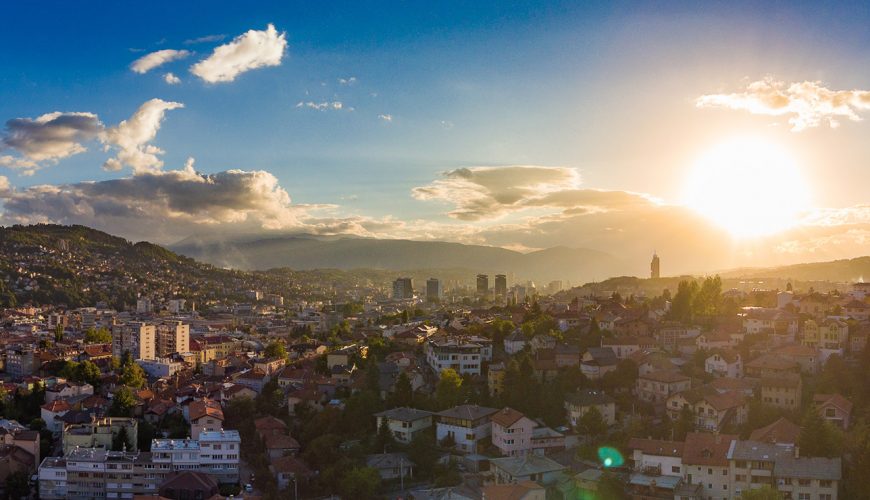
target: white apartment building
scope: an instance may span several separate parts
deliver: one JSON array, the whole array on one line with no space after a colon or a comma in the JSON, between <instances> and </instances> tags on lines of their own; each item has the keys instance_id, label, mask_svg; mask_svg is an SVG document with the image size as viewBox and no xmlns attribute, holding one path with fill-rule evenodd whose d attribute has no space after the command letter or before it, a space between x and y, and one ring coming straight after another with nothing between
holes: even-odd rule
<instances>
[{"instance_id":1,"label":"white apartment building","mask_svg":"<svg viewBox=\"0 0 870 500\"><path fill-rule=\"evenodd\" d=\"M151 449L152 459L155 464L167 464L175 471L192 470L207 473L213 476L221 483L234 483L239 481L240 436L237 430L221 430L219 431L204 431L200 433L198 440L190 439L153 439Z\"/></svg>"},{"instance_id":2,"label":"white apartment building","mask_svg":"<svg viewBox=\"0 0 870 500\"><path fill-rule=\"evenodd\" d=\"M67 466L65 457L46 457L43 461L38 470L39 492L39 498L49 500L56 500L66 498L67 494Z\"/></svg>"},{"instance_id":3,"label":"white apartment building","mask_svg":"<svg viewBox=\"0 0 870 500\"><path fill-rule=\"evenodd\" d=\"M143 359L148 360L156 358L156 325L140 322L130 322L122 325L116 325L112 327L113 349L113 355L117 357L121 357L125 351L129 352L134 360Z\"/></svg>"},{"instance_id":4,"label":"white apartment building","mask_svg":"<svg viewBox=\"0 0 870 500\"><path fill-rule=\"evenodd\" d=\"M480 337L470 336L468 337L442 337L429 339L425 345L425 352L427 363L435 373L439 373L443 370L451 368L461 375L480 375L482 371L482 364L492 360L492 340Z\"/></svg>"},{"instance_id":5,"label":"white apartment building","mask_svg":"<svg viewBox=\"0 0 870 500\"><path fill-rule=\"evenodd\" d=\"M491 416L499 410L490 408L473 405L462 405L436 413L436 438L438 442L452 441L457 450L476 454L478 447L478 443L491 435Z\"/></svg>"}]
</instances>

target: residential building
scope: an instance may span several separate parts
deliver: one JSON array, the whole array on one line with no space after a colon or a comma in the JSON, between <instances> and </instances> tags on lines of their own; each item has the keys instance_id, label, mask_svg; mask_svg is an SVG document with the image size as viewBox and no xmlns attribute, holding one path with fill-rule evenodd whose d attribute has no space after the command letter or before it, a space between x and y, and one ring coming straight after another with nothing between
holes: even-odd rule
<instances>
[{"instance_id":1,"label":"residential building","mask_svg":"<svg viewBox=\"0 0 870 500\"><path fill-rule=\"evenodd\" d=\"M491 396L497 396L503 393L504 387L504 380L506 372L506 365L502 362L494 363L489 366L487 373L487 383L489 392Z\"/></svg>"},{"instance_id":2,"label":"residential building","mask_svg":"<svg viewBox=\"0 0 870 500\"><path fill-rule=\"evenodd\" d=\"M167 357L171 354L176 353L185 353L190 351L189 339L190 325L179 321L165 321L156 326L157 344L157 357Z\"/></svg>"},{"instance_id":3,"label":"residential building","mask_svg":"<svg viewBox=\"0 0 870 500\"><path fill-rule=\"evenodd\" d=\"M191 429L190 435L192 439L199 439L201 433L209 431L220 431L223 427L224 415L219 402L208 399L202 399L190 403L188 407L188 412Z\"/></svg>"},{"instance_id":4,"label":"residential building","mask_svg":"<svg viewBox=\"0 0 870 500\"><path fill-rule=\"evenodd\" d=\"M499 410L475 405L461 405L435 414L436 424L436 439L438 443L451 442L457 450L472 453L477 453L479 442L491 436L491 416Z\"/></svg>"},{"instance_id":5,"label":"residential building","mask_svg":"<svg viewBox=\"0 0 870 500\"><path fill-rule=\"evenodd\" d=\"M39 492L39 498L43 500L59 500L67 497L68 493L67 488L67 469L65 457L46 457L39 466L38 470Z\"/></svg>"},{"instance_id":6,"label":"residential building","mask_svg":"<svg viewBox=\"0 0 870 500\"><path fill-rule=\"evenodd\" d=\"M566 394L564 404L571 427L576 427L584 414L594 408L600 413L604 421L608 426L614 425L616 421L615 414L615 400L604 392L598 390L588 389L574 393Z\"/></svg>"},{"instance_id":7,"label":"residential building","mask_svg":"<svg viewBox=\"0 0 870 500\"><path fill-rule=\"evenodd\" d=\"M675 371L659 370L638 377L636 384L636 395L640 400L655 404L664 404L669 397L674 394L685 391L691 388L691 379L687 376Z\"/></svg>"},{"instance_id":8,"label":"residential building","mask_svg":"<svg viewBox=\"0 0 870 500\"><path fill-rule=\"evenodd\" d=\"M798 447L789 447L753 441L734 441L728 453L729 471L734 496L738 497L742 492L768 485L776 489L787 498L798 499L837 499L839 482L842 477L842 466L840 458L800 457Z\"/></svg>"},{"instance_id":9,"label":"residential building","mask_svg":"<svg viewBox=\"0 0 870 500\"><path fill-rule=\"evenodd\" d=\"M741 354L736 351L730 349L726 350L717 350L705 359L705 371L715 376L733 378L741 378L743 375L743 367Z\"/></svg>"},{"instance_id":10,"label":"residential building","mask_svg":"<svg viewBox=\"0 0 870 500\"><path fill-rule=\"evenodd\" d=\"M730 486L729 464L727 455L733 441L739 439L739 435L732 435L690 432L686 436L684 443L682 457L683 477L688 484L701 484L703 498L709 500L728 500L733 498Z\"/></svg>"},{"instance_id":11,"label":"residential building","mask_svg":"<svg viewBox=\"0 0 870 500\"><path fill-rule=\"evenodd\" d=\"M395 300L408 300L413 299L414 294L412 278L408 277L400 277L393 281L392 298Z\"/></svg>"},{"instance_id":12,"label":"residential building","mask_svg":"<svg viewBox=\"0 0 870 500\"><path fill-rule=\"evenodd\" d=\"M424 350L427 362L435 373L440 373L443 369L451 368L461 375L480 375L482 371L482 364L492 360L492 340L473 336L467 337L463 336L443 337L431 337L424 345Z\"/></svg>"},{"instance_id":13,"label":"residential building","mask_svg":"<svg viewBox=\"0 0 870 500\"><path fill-rule=\"evenodd\" d=\"M519 484L529 481L535 482L543 486L553 486L565 470L565 466L545 456L530 454L520 457L507 457L490 459L490 468L495 479L497 485Z\"/></svg>"},{"instance_id":14,"label":"residential building","mask_svg":"<svg viewBox=\"0 0 870 500\"><path fill-rule=\"evenodd\" d=\"M134 360L144 359L145 360L156 359L156 325L142 322L130 322L125 324L115 325L112 327L113 349L113 355L120 358L125 352L129 352Z\"/></svg>"},{"instance_id":15,"label":"residential building","mask_svg":"<svg viewBox=\"0 0 870 500\"><path fill-rule=\"evenodd\" d=\"M442 285L440 280L436 278L429 278L426 283L426 297L427 301L432 302L440 302L443 297L443 290Z\"/></svg>"},{"instance_id":16,"label":"residential building","mask_svg":"<svg viewBox=\"0 0 870 500\"><path fill-rule=\"evenodd\" d=\"M90 422L70 424L64 425L62 433L62 446L65 454L76 448L112 449L112 438L124 428L127 435L131 450L136 450L136 446L138 434L138 419L122 417L100 417L92 416Z\"/></svg>"},{"instance_id":17,"label":"residential building","mask_svg":"<svg viewBox=\"0 0 870 500\"><path fill-rule=\"evenodd\" d=\"M198 471L210 474L221 483L228 483L239 482L239 468L240 438L237 430L223 430L221 431L204 431L200 433L200 439L153 439L151 451L154 463L166 465L173 471Z\"/></svg>"},{"instance_id":18,"label":"residential building","mask_svg":"<svg viewBox=\"0 0 870 500\"><path fill-rule=\"evenodd\" d=\"M30 346L12 346L6 350L5 372L14 380L18 380L33 374L36 368L34 353L34 349Z\"/></svg>"},{"instance_id":19,"label":"residential building","mask_svg":"<svg viewBox=\"0 0 870 500\"><path fill-rule=\"evenodd\" d=\"M506 275L502 274L495 275L494 290L495 297L503 299L506 298L508 289L507 284L507 280Z\"/></svg>"},{"instance_id":20,"label":"residential building","mask_svg":"<svg viewBox=\"0 0 870 500\"><path fill-rule=\"evenodd\" d=\"M492 444L500 451L503 456L524 456L531 451L533 429L538 426L534 421L515 409L506 407L491 416L492 428Z\"/></svg>"},{"instance_id":21,"label":"residential building","mask_svg":"<svg viewBox=\"0 0 870 500\"><path fill-rule=\"evenodd\" d=\"M184 364L169 358L158 358L154 359L140 359L135 361L146 373L150 378L169 378L184 369Z\"/></svg>"},{"instance_id":22,"label":"residential building","mask_svg":"<svg viewBox=\"0 0 870 500\"><path fill-rule=\"evenodd\" d=\"M813 396L813 403L815 408L823 418L835 426L843 430L847 430L850 425L851 414L853 406L852 402L839 394L820 394L818 393Z\"/></svg>"},{"instance_id":23,"label":"residential building","mask_svg":"<svg viewBox=\"0 0 870 500\"><path fill-rule=\"evenodd\" d=\"M412 478L415 465L409 458L407 454L402 452L397 452L393 453L385 453L366 455L366 467L372 468L377 470L382 480L386 481L403 478Z\"/></svg>"},{"instance_id":24,"label":"residential building","mask_svg":"<svg viewBox=\"0 0 870 500\"><path fill-rule=\"evenodd\" d=\"M588 378L592 380L596 380L601 378L605 374L616 369L619 360L616 356L615 352L609 347L599 347L601 348L591 347L582 355L580 363L581 372Z\"/></svg>"},{"instance_id":25,"label":"residential building","mask_svg":"<svg viewBox=\"0 0 870 500\"><path fill-rule=\"evenodd\" d=\"M476 277L476 291L478 296L486 297L489 293L489 282L488 275L484 274L478 274Z\"/></svg>"},{"instance_id":26,"label":"residential building","mask_svg":"<svg viewBox=\"0 0 870 500\"><path fill-rule=\"evenodd\" d=\"M801 401L802 381L800 376L795 374L784 374L779 376L772 376L762 377L760 384L761 396L761 401L768 404L781 408L789 410L799 409L801 406Z\"/></svg>"},{"instance_id":27,"label":"residential building","mask_svg":"<svg viewBox=\"0 0 870 500\"><path fill-rule=\"evenodd\" d=\"M405 444L410 444L413 439L432 426L433 422L433 413L413 408L395 408L381 412L375 414L378 430L385 423L396 441Z\"/></svg>"},{"instance_id":28,"label":"residential building","mask_svg":"<svg viewBox=\"0 0 870 500\"><path fill-rule=\"evenodd\" d=\"M601 347L612 349L618 359L627 359L637 352L644 350L649 350L657 347L657 341L651 337L620 336L620 337L603 338L601 342Z\"/></svg>"}]
</instances>

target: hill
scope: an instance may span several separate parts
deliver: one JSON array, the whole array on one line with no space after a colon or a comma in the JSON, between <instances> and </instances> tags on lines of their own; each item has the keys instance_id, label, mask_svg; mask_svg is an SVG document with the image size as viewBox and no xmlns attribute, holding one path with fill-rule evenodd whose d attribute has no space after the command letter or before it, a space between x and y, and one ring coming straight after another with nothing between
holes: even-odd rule
<instances>
[{"instance_id":1,"label":"hill","mask_svg":"<svg viewBox=\"0 0 870 500\"><path fill-rule=\"evenodd\" d=\"M377 269L399 271L422 269L465 269L472 273L511 274L520 279L531 279L543 281L560 279L580 281L606 277L617 272L621 266L620 261L608 254L592 250L558 247L524 254L503 248L446 242L356 238L324 238L308 235L296 235L259 239L246 239L222 242L204 242L188 239L170 247L176 252L219 266L250 270L263 270L273 268L289 268L297 270L306 270L322 268L349 269Z\"/></svg>"},{"instance_id":2,"label":"hill","mask_svg":"<svg viewBox=\"0 0 870 500\"><path fill-rule=\"evenodd\" d=\"M806 263L766 268L742 268L726 271L719 274L724 278L773 278L783 280L812 281L852 282L870 278L870 256L823 262Z\"/></svg>"}]
</instances>

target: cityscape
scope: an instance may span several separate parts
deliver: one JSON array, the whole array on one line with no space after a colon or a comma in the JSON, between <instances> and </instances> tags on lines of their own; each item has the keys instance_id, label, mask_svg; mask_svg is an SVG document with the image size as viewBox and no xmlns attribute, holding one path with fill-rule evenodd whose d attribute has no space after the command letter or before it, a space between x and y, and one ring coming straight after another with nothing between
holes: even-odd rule
<instances>
[{"instance_id":1,"label":"cityscape","mask_svg":"<svg viewBox=\"0 0 870 500\"><path fill-rule=\"evenodd\" d=\"M0 500L74 499L185 500L267 499L458 500L870 500L870 219L866 193L870 70L870 11L861 3L496 2L172 3L161 1L145 6L109 2L9 4L0 19L6 42L0 50L0 489Z\"/></svg>"}]
</instances>

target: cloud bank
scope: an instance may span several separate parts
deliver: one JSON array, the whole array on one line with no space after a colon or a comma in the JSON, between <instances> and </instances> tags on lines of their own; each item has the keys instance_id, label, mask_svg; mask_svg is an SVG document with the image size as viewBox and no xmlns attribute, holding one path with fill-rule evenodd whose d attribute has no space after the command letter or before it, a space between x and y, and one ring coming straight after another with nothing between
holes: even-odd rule
<instances>
[{"instance_id":1,"label":"cloud bank","mask_svg":"<svg viewBox=\"0 0 870 500\"><path fill-rule=\"evenodd\" d=\"M697 108L721 108L746 111L755 114L774 116L787 116L793 131L800 131L826 124L833 128L838 127L840 118L852 121L862 121L859 112L870 110L870 90L830 90L817 81L807 81L788 84L784 82L768 78L750 83L743 92L724 94L704 95L695 100Z\"/></svg>"},{"instance_id":2,"label":"cloud bank","mask_svg":"<svg viewBox=\"0 0 870 500\"><path fill-rule=\"evenodd\" d=\"M287 46L285 33L278 33L273 25L269 24L265 30L251 30L237 37L228 43L217 47L209 57L193 65L190 69L191 73L208 83L233 82L238 75L254 69L280 65Z\"/></svg>"},{"instance_id":3,"label":"cloud bank","mask_svg":"<svg viewBox=\"0 0 870 500\"><path fill-rule=\"evenodd\" d=\"M0 150L9 149L17 151L23 158L14 158L8 155L1 156L0 165L18 168L38 168L37 162L48 161L55 161L87 151L83 143L93 139L102 131L103 126L96 114L85 112L61 112L58 111L41 115L35 119L27 118L17 118L6 121L6 129L0 137Z\"/></svg>"}]
</instances>

